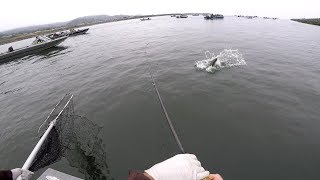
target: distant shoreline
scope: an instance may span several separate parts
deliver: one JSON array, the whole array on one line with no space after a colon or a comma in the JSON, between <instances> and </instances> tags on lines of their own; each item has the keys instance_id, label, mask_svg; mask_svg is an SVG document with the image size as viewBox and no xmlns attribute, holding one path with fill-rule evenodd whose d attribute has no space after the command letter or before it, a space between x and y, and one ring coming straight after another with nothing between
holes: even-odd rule
<instances>
[{"instance_id":1,"label":"distant shoreline","mask_svg":"<svg viewBox=\"0 0 320 180\"><path fill-rule=\"evenodd\" d=\"M99 24L115 22L118 22L116 21L109 21L111 22L96 23L92 24L88 24L71 27L65 28L52 29L39 31L28 33L16 34L10 37L2 37L0 40L0 45L8 44L9 43L18 41L34 37L49 34L59 32L67 30L74 28L78 28L87 26L91 26ZM120 21L126 20L128 19L124 19L122 20L117 20Z\"/></svg>"},{"instance_id":2,"label":"distant shoreline","mask_svg":"<svg viewBox=\"0 0 320 180\"><path fill-rule=\"evenodd\" d=\"M161 16L174 15L172 14L159 14L157 15L148 15L134 16L130 16L122 19L118 19L109 21L94 23L88 23L74 26L70 27L53 28L53 29L42 30L28 33L21 33L12 35L8 37L5 36L0 38L0 45L8 44L9 43L18 41L34 37L58 32L68 30L72 28L77 28L91 26L99 24L109 23L128 20L134 19L138 19L146 17L152 17Z\"/></svg>"},{"instance_id":3,"label":"distant shoreline","mask_svg":"<svg viewBox=\"0 0 320 180\"><path fill-rule=\"evenodd\" d=\"M315 25L320 26L320 18L314 18L310 19L292 19L290 20L294 21L307 24Z\"/></svg>"},{"instance_id":4,"label":"distant shoreline","mask_svg":"<svg viewBox=\"0 0 320 180\"><path fill-rule=\"evenodd\" d=\"M115 22L128 20L137 19L148 17L167 16L175 15L180 13L170 13L172 14L168 14L148 15L132 16L128 16L125 18L112 20L110 21L100 22L88 23L77 25L70 27L65 27L55 28L37 31L26 33L20 33L9 36L4 36L0 38L0 45L2 45L22 40L38 36L43 35L54 33L71 29L72 28L78 28L83 27L96 25L100 24L109 23ZM307 24L320 26L320 18L313 18L311 19L292 19L290 20L294 21ZM199 14L205 14L203 13L196 13ZM193 14L191 13L185 13L188 14Z\"/></svg>"},{"instance_id":5,"label":"distant shoreline","mask_svg":"<svg viewBox=\"0 0 320 180\"><path fill-rule=\"evenodd\" d=\"M33 33L29 33L17 34L10 37L2 37L0 40L0 45L8 44L9 43L18 41L34 37L41 35L49 34L52 33L65 30L66 29L55 29L53 30L46 30L34 32Z\"/></svg>"}]
</instances>

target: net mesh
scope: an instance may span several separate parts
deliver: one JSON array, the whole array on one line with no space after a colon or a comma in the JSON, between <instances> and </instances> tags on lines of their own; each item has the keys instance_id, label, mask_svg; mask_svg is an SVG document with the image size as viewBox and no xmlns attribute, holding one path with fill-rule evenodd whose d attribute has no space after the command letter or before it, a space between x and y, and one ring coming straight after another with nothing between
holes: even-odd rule
<instances>
[{"instance_id":1,"label":"net mesh","mask_svg":"<svg viewBox=\"0 0 320 180\"><path fill-rule=\"evenodd\" d=\"M110 175L109 169L106 160L106 153L101 139L99 136L101 128L85 117L74 114L73 100L71 95L66 95L56 106L50 114L43 125L40 127L39 132L42 135L52 120L56 119L56 124L50 132L33 162L29 170L35 171L59 161L63 157L67 159L70 165L70 166L78 168L81 173L85 175L85 179L94 180L104 180L113 179Z\"/></svg>"}]
</instances>

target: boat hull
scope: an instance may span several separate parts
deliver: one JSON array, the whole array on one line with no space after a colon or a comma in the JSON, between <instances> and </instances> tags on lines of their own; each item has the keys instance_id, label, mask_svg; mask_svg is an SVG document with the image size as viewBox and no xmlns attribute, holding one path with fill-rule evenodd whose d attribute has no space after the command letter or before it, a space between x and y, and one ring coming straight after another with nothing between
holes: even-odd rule
<instances>
[{"instance_id":1,"label":"boat hull","mask_svg":"<svg viewBox=\"0 0 320 180\"><path fill-rule=\"evenodd\" d=\"M9 61L26 56L32 54L45 50L58 45L68 38L69 37L62 37L51 41L42 43L40 44L31 45L23 48L17 49L11 52L8 52L0 54L0 63L8 62Z\"/></svg>"}]
</instances>

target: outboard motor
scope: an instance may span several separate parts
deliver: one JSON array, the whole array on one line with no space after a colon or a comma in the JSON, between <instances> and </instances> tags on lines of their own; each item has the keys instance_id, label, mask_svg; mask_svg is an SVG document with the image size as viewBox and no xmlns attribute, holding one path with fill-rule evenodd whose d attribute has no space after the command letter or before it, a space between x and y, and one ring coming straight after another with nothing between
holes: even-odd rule
<instances>
[{"instance_id":1,"label":"outboard motor","mask_svg":"<svg viewBox=\"0 0 320 180\"><path fill-rule=\"evenodd\" d=\"M14 51L13 47L11 45L8 49L8 52L10 52Z\"/></svg>"}]
</instances>

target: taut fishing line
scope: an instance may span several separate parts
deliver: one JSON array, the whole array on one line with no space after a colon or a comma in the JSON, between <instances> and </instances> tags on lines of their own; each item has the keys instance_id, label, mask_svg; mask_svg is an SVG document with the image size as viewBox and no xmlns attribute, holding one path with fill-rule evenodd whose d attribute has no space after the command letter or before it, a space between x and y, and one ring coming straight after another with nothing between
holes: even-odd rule
<instances>
[{"instance_id":1,"label":"taut fishing line","mask_svg":"<svg viewBox=\"0 0 320 180\"><path fill-rule=\"evenodd\" d=\"M147 47L149 44L148 42L146 45L145 51L145 55L146 61L148 65L148 68L151 80L155 90L156 90L157 96L159 101L164 114L165 114L166 119L172 133L179 148L182 153L185 153L185 151L177 134L170 118L167 112L164 104L158 89L156 84L155 79L153 75L151 70L151 66L148 60L147 59L146 54L147 56Z\"/></svg>"},{"instance_id":2,"label":"taut fishing line","mask_svg":"<svg viewBox=\"0 0 320 180\"><path fill-rule=\"evenodd\" d=\"M167 112L164 104L158 89L156 84L155 79L153 75L151 70L151 66L146 56L147 52L147 46L150 44L148 43L146 44L145 53L146 61L148 65L148 68L151 80L155 90L156 90L157 96L164 114L165 114L166 119L172 133L179 148L181 152L181 153L185 154L185 151L179 138L179 137L176 132L173 125L171 120ZM203 179L201 180L209 180L209 178L207 177Z\"/></svg>"}]
</instances>

